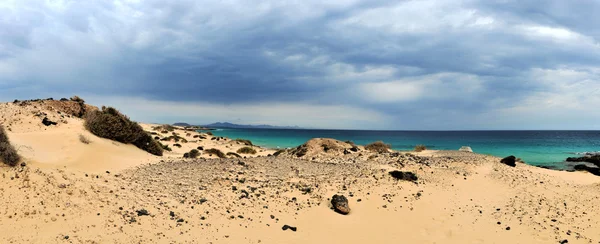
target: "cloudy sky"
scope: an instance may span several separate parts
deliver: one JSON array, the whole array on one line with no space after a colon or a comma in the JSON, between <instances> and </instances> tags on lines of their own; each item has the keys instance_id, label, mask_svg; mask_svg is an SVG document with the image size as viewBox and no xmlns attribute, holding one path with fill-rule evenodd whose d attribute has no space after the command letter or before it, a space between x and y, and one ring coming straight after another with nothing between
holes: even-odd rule
<instances>
[{"instance_id":1,"label":"cloudy sky","mask_svg":"<svg viewBox=\"0 0 600 244\"><path fill-rule=\"evenodd\" d=\"M256 1L216 0L1 0L0 5L0 100L80 96L92 104L115 106L137 121L168 123L183 121L200 124L221 121L254 124L296 125L314 128L349 128L427 130L500 129L600 129L600 0L425 0L403 1L359 0L278 0Z\"/></svg>"}]
</instances>

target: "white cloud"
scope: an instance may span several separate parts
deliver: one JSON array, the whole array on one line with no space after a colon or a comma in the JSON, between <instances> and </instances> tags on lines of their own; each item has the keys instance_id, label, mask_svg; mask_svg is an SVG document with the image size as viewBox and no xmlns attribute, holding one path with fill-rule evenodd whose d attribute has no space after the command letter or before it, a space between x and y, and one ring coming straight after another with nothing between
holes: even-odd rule
<instances>
[{"instance_id":1,"label":"white cloud","mask_svg":"<svg viewBox=\"0 0 600 244\"><path fill-rule=\"evenodd\" d=\"M412 101L421 100L440 100L453 99L460 100L464 97L469 97L474 93L483 91L482 82L477 76L467 74L449 73L441 73L437 74L412 77L386 82L368 83L360 83L354 90L358 97L361 97L368 101L376 103L391 103Z\"/></svg>"}]
</instances>

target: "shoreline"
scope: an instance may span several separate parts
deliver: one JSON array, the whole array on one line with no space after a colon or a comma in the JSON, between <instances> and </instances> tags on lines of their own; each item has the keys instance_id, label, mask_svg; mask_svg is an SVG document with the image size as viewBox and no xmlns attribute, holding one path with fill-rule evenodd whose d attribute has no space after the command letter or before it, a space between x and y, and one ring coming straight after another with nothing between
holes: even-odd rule
<instances>
[{"instance_id":1,"label":"shoreline","mask_svg":"<svg viewBox=\"0 0 600 244\"><path fill-rule=\"evenodd\" d=\"M102 243L307 243L338 242L349 243L558 243L566 239L570 243L594 243L600 241L600 209L596 206L600 195L600 177L584 172L568 172L544 169L520 163L510 166L501 162L501 158L482 154L454 151L391 152L377 149L371 152L364 147L330 139L312 139L301 146L273 156L276 150L257 147L248 142L163 125L141 124L142 128L171 150L160 156L154 156L132 145L97 137L85 129L81 118L66 115L56 102L39 102L32 105L0 104L0 112L16 116L1 116L2 123L9 127L8 136L25 161L14 167L0 166L0 197L4 211L0 209L0 242L13 243L89 242ZM339 206L331 202L335 195L342 196L347 200L346 215L335 211ZM255 154L234 155L245 146L255 150ZM197 149L201 154L196 158L184 158L184 154ZM223 158L207 150L213 148L223 152ZM44 118L57 124L45 126L42 122ZM39 229L34 232L23 232L29 229Z\"/></svg>"}]
</instances>

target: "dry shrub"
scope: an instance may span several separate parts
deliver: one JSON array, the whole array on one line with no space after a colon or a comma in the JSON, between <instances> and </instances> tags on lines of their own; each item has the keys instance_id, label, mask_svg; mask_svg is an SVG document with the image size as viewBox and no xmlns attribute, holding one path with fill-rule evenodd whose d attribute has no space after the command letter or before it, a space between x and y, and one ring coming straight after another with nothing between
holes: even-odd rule
<instances>
[{"instance_id":1,"label":"dry shrub","mask_svg":"<svg viewBox=\"0 0 600 244\"><path fill-rule=\"evenodd\" d=\"M218 149L212 148L213 149L209 149L205 150L205 153L207 153L211 155L213 155L213 154L219 157L220 158L226 158L226 156L223 152Z\"/></svg>"},{"instance_id":2,"label":"dry shrub","mask_svg":"<svg viewBox=\"0 0 600 244\"><path fill-rule=\"evenodd\" d=\"M428 149L427 148L425 145L419 144L420 145L416 145L414 149L415 152L421 152Z\"/></svg>"},{"instance_id":3,"label":"dry shrub","mask_svg":"<svg viewBox=\"0 0 600 244\"><path fill-rule=\"evenodd\" d=\"M281 149L277 151L272 155L274 156L278 156L283 153L287 152L287 150L285 149Z\"/></svg>"},{"instance_id":4,"label":"dry shrub","mask_svg":"<svg viewBox=\"0 0 600 244\"><path fill-rule=\"evenodd\" d=\"M14 147L11 145L7 134L4 128L4 126L0 125L0 160L4 163L10 166L16 166L21 159Z\"/></svg>"},{"instance_id":5,"label":"dry shrub","mask_svg":"<svg viewBox=\"0 0 600 244\"><path fill-rule=\"evenodd\" d=\"M250 147L243 147L239 149L238 148L237 153L242 154L256 154L257 152L256 150Z\"/></svg>"},{"instance_id":6,"label":"dry shrub","mask_svg":"<svg viewBox=\"0 0 600 244\"><path fill-rule=\"evenodd\" d=\"M240 142L245 145L248 146L253 146L252 142L250 140L244 139L238 139L240 138L236 139L233 141Z\"/></svg>"},{"instance_id":7,"label":"dry shrub","mask_svg":"<svg viewBox=\"0 0 600 244\"><path fill-rule=\"evenodd\" d=\"M237 158L241 158L242 157L238 154L233 152L229 152L225 155L229 156L233 156Z\"/></svg>"},{"instance_id":8,"label":"dry shrub","mask_svg":"<svg viewBox=\"0 0 600 244\"><path fill-rule=\"evenodd\" d=\"M380 153L385 153L390 151L387 151L391 148L391 144L387 144L382 141L377 141L375 142L374 142L365 146L365 150L366 149L370 151Z\"/></svg>"},{"instance_id":9,"label":"dry shrub","mask_svg":"<svg viewBox=\"0 0 600 244\"><path fill-rule=\"evenodd\" d=\"M79 137L80 142L84 143L85 144L89 144L92 142L89 139L82 134L80 134Z\"/></svg>"},{"instance_id":10,"label":"dry shrub","mask_svg":"<svg viewBox=\"0 0 600 244\"><path fill-rule=\"evenodd\" d=\"M200 156L200 152L197 149L193 149L189 152L184 154L184 158L198 158L196 157Z\"/></svg>"},{"instance_id":11,"label":"dry shrub","mask_svg":"<svg viewBox=\"0 0 600 244\"><path fill-rule=\"evenodd\" d=\"M117 110L111 107L103 107L102 110L96 111L89 111L85 117L85 127L93 134L99 137L114 140L120 142L134 145L137 147L154 155L162 156L163 152L163 147L153 139L151 135L147 134L139 124L130 120L128 117L122 114Z\"/></svg>"}]
</instances>

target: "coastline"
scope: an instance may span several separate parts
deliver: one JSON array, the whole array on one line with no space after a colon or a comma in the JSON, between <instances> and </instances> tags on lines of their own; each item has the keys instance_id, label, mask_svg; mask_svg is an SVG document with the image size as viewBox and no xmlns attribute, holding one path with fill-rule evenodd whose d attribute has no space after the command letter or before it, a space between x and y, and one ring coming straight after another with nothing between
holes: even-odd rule
<instances>
[{"instance_id":1,"label":"coastline","mask_svg":"<svg viewBox=\"0 0 600 244\"><path fill-rule=\"evenodd\" d=\"M299 147L274 155L276 150L251 146L257 152L240 157L226 155L225 159L201 150L198 158L183 158L183 154L199 147L220 149L223 153L231 153L248 146L246 141L227 139L177 127L172 128L153 124L140 124L143 128L173 150L164 152L163 156L153 156L133 146L97 137L84 129L81 118L65 115L55 103L37 103L25 106L0 103L0 112L18 116L4 116L1 122L9 127L8 135L25 161L16 167L0 166L0 198L4 207L0 212L0 241L9 243L88 242L129 243L133 242L156 243L182 242L187 243L386 243L397 242L420 243L558 243L568 239L568 243L594 243L600 241L600 209L596 208L600 195L600 177L588 173L550 170L519 163L514 167L501 163L501 158L476 153L428 150L417 152L370 151L364 147L330 139L311 140ZM350 213L344 215L333 210L333 195L345 196ZM47 126L41 123L43 117L58 123ZM80 134L90 139L88 144L79 141ZM35 228L36 232L21 231Z\"/></svg>"}]
</instances>

